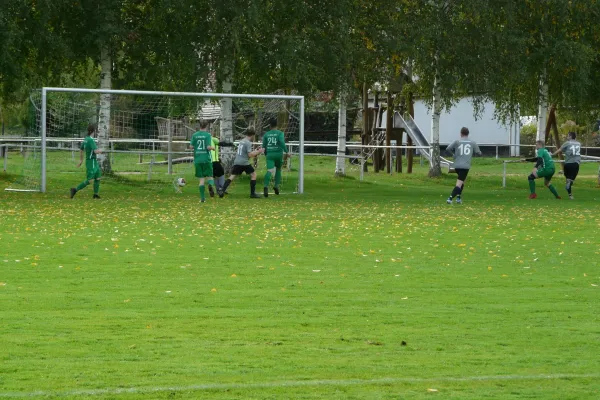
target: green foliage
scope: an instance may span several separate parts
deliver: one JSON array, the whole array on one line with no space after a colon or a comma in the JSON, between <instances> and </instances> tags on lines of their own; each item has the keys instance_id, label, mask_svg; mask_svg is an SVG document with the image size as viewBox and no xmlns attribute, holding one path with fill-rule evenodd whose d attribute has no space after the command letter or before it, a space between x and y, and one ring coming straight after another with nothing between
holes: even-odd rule
<instances>
[{"instance_id":1,"label":"green foliage","mask_svg":"<svg viewBox=\"0 0 600 400\"><path fill-rule=\"evenodd\" d=\"M596 112L595 88L600 84L600 66L597 55L600 42L600 24L595 23L600 11L599 1L529 0L455 0L451 1L401 0L256 1L212 0L142 0L138 1L110 0L100 2L60 0L32 2L5 0L0 11L0 97L3 105L24 102L31 88L55 85L97 87L100 46L109 46L113 61L113 84L115 88L191 91L204 91L209 83L216 83L214 89L219 90L224 79L232 80L236 92L293 92L311 96L322 91L345 92L352 98L359 94L363 82L388 84L399 81L409 67L417 78L407 90L429 100L436 72L440 84L444 106L450 106L457 98L467 95L475 97L476 113L485 98L497 102L498 117L510 119L518 108L526 114L537 109L539 77L545 76L550 86L550 101L562 109L569 105L582 112Z\"/></svg>"}]
</instances>

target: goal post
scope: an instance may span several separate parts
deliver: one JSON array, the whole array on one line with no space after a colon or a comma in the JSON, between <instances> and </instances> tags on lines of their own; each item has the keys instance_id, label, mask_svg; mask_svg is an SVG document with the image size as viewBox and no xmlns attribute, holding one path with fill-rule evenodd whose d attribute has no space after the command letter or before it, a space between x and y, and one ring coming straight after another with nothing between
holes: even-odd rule
<instances>
[{"instance_id":1,"label":"goal post","mask_svg":"<svg viewBox=\"0 0 600 400\"><path fill-rule=\"evenodd\" d=\"M304 193L304 97L296 95L268 94L205 93L44 87L30 97L34 115L29 133L23 142L31 157L30 167L24 166L26 188L10 188L6 190L24 190L48 192L60 163L66 163L65 169L74 174L73 166L78 147L85 135L85 129L89 123L98 123L103 106L101 98L107 95L111 97L110 119L108 124L109 138L98 138L100 148L104 147L108 158L108 169L116 162L117 167L110 176L130 174L139 174L138 180L166 182L175 178L174 174L185 173L193 179L191 152L187 147L191 134L198 129L198 120L210 118L212 135L218 139L227 122L233 124L233 138L229 137L226 142L239 140L249 128L255 129L257 141L268 129L268 120L277 118L286 137L286 141L298 140L298 163L293 175L293 184L288 183L286 192ZM223 162L233 163L234 152L222 146ZM223 99L230 99L228 111L219 105ZM133 158L138 156L139 160L133 165Z\"/></svg>"}]
</instances>

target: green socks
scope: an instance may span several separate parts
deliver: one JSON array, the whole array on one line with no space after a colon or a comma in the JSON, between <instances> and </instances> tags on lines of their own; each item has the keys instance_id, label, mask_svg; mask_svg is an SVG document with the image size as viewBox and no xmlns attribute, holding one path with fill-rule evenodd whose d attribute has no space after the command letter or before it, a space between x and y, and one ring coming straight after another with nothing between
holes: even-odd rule
<instances>
[{"instance_id":1,"label":"green socks","mask_svg":"<svg viewBox=\"0 0 600 400\"><path fill-rule=\"evenodd\" d=\"M275 187L279 187L281 180L281 174L282 176L281 169L279 168L276 169L275 178Z\"/></svg>"},{"instance_id":2,"label":"green socks","mask_svg":"<svg viewBox=\"0 0 600 400\"><path fill-rule=\"evenodd\" d=\"M89 185L89 181L85 180L87 181L85 181L81 183L77 186L76 190L79 191L88 186Z\"/></svg>"},{"instance_id":3,"label":"green socks","mask_svg":"<svg viewBox=\"0 0 600 400\"><path fill-rule=\"evenodd\" d=\"M208 184L211 186L215 186L214 184L214 180L212 179L210 180L208 180Z\"/></svg>"},{"instance_id":4,"label":"green socks","mask_svg":"<svg viewBox=\"0 0 600 400\"><path fill-rule=\"evenodd\" d=\"M199 189L201 200L205 200L205 185L201 185L200 184Z\"/></svg>"},{"instance_id":5,"label":"green socks","mask_svg":"<svg viewBox=\"0 0 600 400\"><path fill-rule=\"evenodd\" d=\"M557 191L556 190L553 185L549 185L549 189L555 197L559 197L559 195Z\"/></svg>"},{"instance_id":6,"label":"green socks","mask_svg":"<svg viewBox=\"0 0 600 400\"><path fill-rule=\"evenodd\" d=\"M535 181L533 180L528 180L531 194L535 194Z\"/></svg>"},{"instance_id":7,"label":"green socks","mask_svg":"<svg viewBox=\"0 0 600 400\"><path fill-rule=\"evenodd\" d=\"M98 195L99 193L100 182L99 180L95 180L93 186L93 190L95 195Z\"/></svg>"},{"instance_id":8,"label":"green socks","mask_svg":"<svg viewBox=\"0 0 600 400\"><path fill-rule=\"evenodd\" d=\"M270 171L267 171L264 178L264 187L268 187L270 182L271 178L272 175Z\"/></svg>"}]
</instances>

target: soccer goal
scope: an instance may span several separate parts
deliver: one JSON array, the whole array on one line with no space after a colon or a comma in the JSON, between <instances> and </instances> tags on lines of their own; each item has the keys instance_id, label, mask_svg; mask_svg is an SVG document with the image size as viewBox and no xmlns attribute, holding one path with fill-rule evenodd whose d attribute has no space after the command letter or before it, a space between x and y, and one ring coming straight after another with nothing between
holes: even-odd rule
<instances>
[{"instance_id":1,"label":"soccer goal","mask_svg":"<svg viewBox=\"0 0 600 400\"><path fill-rule=\"evenodd\" d=\"M7 190L22 191L62 191L85 178L85 166L78 168L80 146L87 133L88 124L97 124L96 142L102 153L97 156L103 172L103 182L117 182L126 184L130 189L171 190L178 178L185 178L187 182L195 182L193 159L189 144L192 134L197 131L201 120L207 121L212 135L220 140L220 159L228 175L235 156L237 141L245 136L251 128L255 131L256 147L260 144L263 134L270 129L270 121L277 120L277 130L283 131L287 142L295 142L294 150L298 153L284 164L281 188L281 193L304 193L304 96L273 94L264 95L254 94L163 92L126 90L104 90L73 88L44 88L33 92L30 97L29 127L27 136L13 142L9 148L9 167L18 170L16 179ZM262 156L254 164L259 176L267 170Z\"/></svg>"}]
</instances>

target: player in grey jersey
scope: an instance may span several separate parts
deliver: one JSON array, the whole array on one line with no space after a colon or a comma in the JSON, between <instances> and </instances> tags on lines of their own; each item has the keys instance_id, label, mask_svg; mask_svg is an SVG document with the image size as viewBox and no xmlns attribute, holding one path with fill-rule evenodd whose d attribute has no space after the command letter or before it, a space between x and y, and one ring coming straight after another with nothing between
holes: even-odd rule
<instances>
[{"instance_id":1,"label":"player in grey jersey","mask_svg":"<svg viewBox=\"0 0 600 400\"><path fill-rule=\"evenodd\" d=\"M235 178L236 176L240 175L244 172L251 177L250 186L251 191L250 198L259 198L255 191L256 187L256 173L254 169L250 164L250 159L264 153L264 149L261 148L253 151L252 148L252 143L255 133L253 129L249 128L246 133L246 137L239 142L235 160L232 168L231 175L225 182L224 186L218 191L219 197L223 197L228 187Z\"/></svg>"},{"instance_id":2,"label":"player in grey jersey","mask_svg":"<svg viewBox=\"0 0 600 400\"><path fill-rule=\"evenodd\" d=\"M576 132L569 132L567 136L568 140L554 153L552 155L556 155L562 152L565 158L564 169L564 173L566 180L566 184L565 188L569 194L569 198L573 200L572 190L572 186L578 174L581 161L581 157L580 153L581 149L581 143L576 140Z\"/></svg>"},{"instance_id":3,"label":"player in grey jersey","mask_svg":"<svg viewBox=\"0 0 600 400\"><path fill-rule=\"evenodd\" d=\"M454 156L454 161L453 166L458 176L455 187L447 200L447 204L451 204L455 196L457 204L461 204L462 202L461 196L463 191L465 181L469 172L471 165L472 154L481 155L481 151L476 143L468 138L469 132L468 128L464 127L460 131L461 139L455 141L446 148L446 152Z\"/></svg>"}]
</instances>

